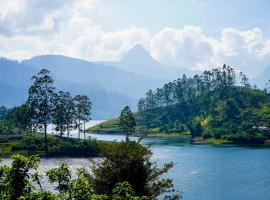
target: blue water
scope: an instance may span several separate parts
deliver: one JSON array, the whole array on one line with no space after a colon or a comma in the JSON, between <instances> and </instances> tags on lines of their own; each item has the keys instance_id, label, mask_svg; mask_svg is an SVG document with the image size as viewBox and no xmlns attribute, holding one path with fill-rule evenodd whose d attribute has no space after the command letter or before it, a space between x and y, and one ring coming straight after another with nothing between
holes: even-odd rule
<instances>
[{"instance_id":1,"label":"blue water","mask_svg":"<svg viewBox=\"0 0 270 200\"><path fill-rule=\"evenodd\" d=\"M232 146L196 145L183 144L180 139L157 139L145 138L142 143L152 143L153 159L159 164L163 164L166 162L174 162L175 166L171 170L166 176L173 179L176 188L182 195L184 200L270 200L270 148L261 148ZM99 139L108 140L121 140L124 136L116 135L95 135L90 135Z\"/></svg>"},{"instance_id":2,"label":"blue water","mask_svg":"<svg viewBox=\"0 0 270 200\"><path fill-rule=\"evenodd\" d=\"M147 139L141 141L146 144L152 143L151 148L153 152L153 159L158 165L173 161L175 165L166 176L173 179L176 189L181 192L184 200L270 200L270 148L256 148L248 147L226 146L200 145L192 145L181 143L181 140L171 139ZM74 172L78 166L90 167L88 159L80 158L51 158L49 159L42 159L39 171L43 173L53 167L55 167L64 162L68 164ZM87 134L100 140L105 140L109 141L116 140L121 140L125 138L120 135L103 135ZM9 159L4 163L10 163ZM137 140L134 136L132 139Z\"/></svg>"}]
</instances>

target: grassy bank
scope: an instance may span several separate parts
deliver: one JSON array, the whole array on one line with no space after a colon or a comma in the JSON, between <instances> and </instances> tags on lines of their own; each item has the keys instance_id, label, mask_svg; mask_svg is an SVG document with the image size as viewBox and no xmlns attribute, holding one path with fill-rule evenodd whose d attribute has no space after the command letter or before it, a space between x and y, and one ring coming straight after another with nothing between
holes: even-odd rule
<instances>
[{"instance_id":1,"label":"grassy bank","mask_svg":"<svg viewBox=\"0 0 270 200\"><path fill-rule=\"evenodd\" d=\"M135 129L135 135L140 136L152 138L180 138L184 136L186 137L190 137L190 143L195 144L229 144L252 145L268 145L270 144L269 140L263 140L260 138L253 137L244 136L240 134L232 134L221 137L214 137L216 136L220 136L219 132L216 132L213 130L216 134L211 135L211 134L207 135L207 138L199 136L191 138L191 136L190 131L187 131L179 133L168 133L160 132L160 128L155 128L149 129L144 132L140 131L141 127L137 125ZM116 118L115 119L111 119L104 122L88 129L89 132L104 134L110 134L123 133L119 125L119 120L120 119Z\"/></svg>"},{"instance_id":2,"label":"grassy bank","mask_svg":"<svg viewBox=\"0 0 270 200\"><path fill-rule=\"evenodd\" d=\"M37 154L44 158L45 154L44 135L39 133L35 133L37 134L15 136L9 135L0 135L0 157L8 157L14 154L30 155ZM92 157L98 155L98 142L94 140L82 140L67 138L60 137L58 136L48 135L49 153L49 157Z\"/></svg>"}]
</instances>

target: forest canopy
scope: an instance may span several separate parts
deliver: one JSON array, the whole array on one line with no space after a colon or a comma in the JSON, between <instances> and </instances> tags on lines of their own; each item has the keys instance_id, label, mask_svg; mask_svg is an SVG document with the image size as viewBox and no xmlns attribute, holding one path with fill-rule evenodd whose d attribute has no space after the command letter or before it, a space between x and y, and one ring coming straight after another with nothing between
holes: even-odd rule
<instances>
[{"instance_id":1,"label":"forest canopy","mask_svg":"<svg viewBox=\"0 0 270 200\"><path fill-rule=\"evenodd\" d=\"M262 143L269 138L270 114L270 94L265 90L261 90L250 84L248 78L241 71L238 76L234 69L229 66L223 65L223 67L214 69L210 71L205 71L200 75L196 75L190 78L184 75L176 80L168 83L154 91L150 90L146 93L145 97L140 99L138 103L138 122L141 132L147 133L153 130L166 133L185 132L189 132L193 137L202 136L205 138L213 137L217 138L224 138L235 142L244 143Z\"/></svg>"}]
</instances>

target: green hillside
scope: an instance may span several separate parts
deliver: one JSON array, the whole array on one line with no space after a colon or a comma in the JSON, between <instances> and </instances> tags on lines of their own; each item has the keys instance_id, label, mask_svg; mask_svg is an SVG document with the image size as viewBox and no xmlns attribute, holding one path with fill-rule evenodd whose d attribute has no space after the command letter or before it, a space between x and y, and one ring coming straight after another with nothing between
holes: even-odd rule
<instances>
[{"instance_id":1,"label":"green hillside","mask_svg":"<svg viewBox=\"0 0 270 200\"><path fill-rule=\"evenodd\" d=\"M144 134L162 133L163 134L173 134L177 133L184 134L190 134L193 140L200 143L227 143L262 144L268 142L270 135L270 94L265 91L257 89L256 86L251 86L246 76L242 73L238 76L232 68L224 65L222 68L206 71L199 75L189 78L184 75L180 78L172 82L168 83L154 91L151 90L146 93L145 97L140 99L138 106L139 113L136 116L137 125L136 132ZM112 119L90 129L90 131L99 132L116 132L120 131L118 119Z\"/></svg>"}]
</instances>

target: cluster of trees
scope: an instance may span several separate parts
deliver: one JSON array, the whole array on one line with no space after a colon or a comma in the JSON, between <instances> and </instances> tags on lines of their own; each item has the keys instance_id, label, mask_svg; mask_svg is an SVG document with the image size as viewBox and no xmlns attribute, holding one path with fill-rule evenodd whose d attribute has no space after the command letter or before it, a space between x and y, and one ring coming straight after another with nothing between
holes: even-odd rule
<instances>
[{"instance_id":1,"label":"cluster of trees","mask_svg":"<svg viewBox=\"0 0 270 200\"><path fill-rule=\"evenodd\" d=\"M19 155L14 155L12 165L10 166L0 166L0 199L23 200L102 200L151 200L158 199L161 195L166 199L176 200L182 198L173 188L172 179L161 178L174 164L169 163L160 168L150 161L151 153L148 147L143 146L137 142L124 141L119 143L112 143L100 146L102 158L98 163L92 162L90 171L84 168L77 168L77 176L71 173L70 169L65 163L46 172L47 178L54 188L54 192L48 190L42 185L41 176L38 172L39 161L39 157L35 156L26 157Z\"/></svg>"},{"instance_id":2,"label":"cluster of trees","mask_svg":"<svg viewBox=\"0 0 270 200\"><path fill-rule=\"evenodd\" d=\"M199 75L189 78L184 75L180 78L172 82L167 83L161 88L154 91L148 91L145 98L141 98L138 103L139 117L139 123L141 128L144 132L148 130L157 128L162 132L183 132L187 131L191 132L192 136L200 135L204 133L210 135L218 132L231 134L249 130L252 131L253 126L269 125L270 118L266 117L258 117L264 112L270 112L270 99L269 94L265 91L260 90L250 84L248 78L241 72L238 77L233 68L225 65L221 68L215 69L211 71L206 71Z\"/></svg>"},{"instance_id":3,"label":"cluster of trees","mask_svg":"<svg viewBox=\"0 0 270 200\"><path fill-rule=\"evenodd\" d=\"M28 99L23 105L9 109L1 106L0 113L0 119L12 122L13 125L31 131L44 130L45 140L45 146L46 154L48 154L48 148L47 129L49 124L55 124L55 130L59 132L60 136L67 132L68 138L71 129L78 129L78 138L80 138L82 126L83 127L84 137L86 139L85 130L85 124L90 118L92 104L88 97L84 95L79 95L72 97L70 93L61 91L56 92L54 85L54 81L48 70L42 69L37 75L32 77L33 83L28 92Z\"/></svg>"}]
</instances>

